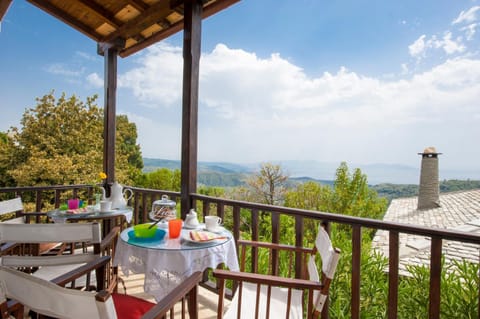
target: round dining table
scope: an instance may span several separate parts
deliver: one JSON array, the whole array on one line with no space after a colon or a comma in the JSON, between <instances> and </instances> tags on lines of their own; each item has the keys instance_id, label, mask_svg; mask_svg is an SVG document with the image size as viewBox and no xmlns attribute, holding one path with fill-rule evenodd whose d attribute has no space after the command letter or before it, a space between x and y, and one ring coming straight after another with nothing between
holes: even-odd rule
<instances>
[{"instance_id":1,"label":"round dining table","mask_svg":"<svg viewBox=\"0 0 480 319\"><path fill-rule=\"evenodd\" d=\"M145 292L153 296L158 302L179 284L196 271L203 271L209 268L213 269L221 265L238 272L239 267L235 243L231 232L222 227L215 234L218 239L212 239L200 242L192 240L189 234L193 229L182 228L180 236L176 238L169 238L168 229L158 226L157 231L159 235L150 239L136 238L132 226L121 232L114 258L114 265L119 266L124 275L128 277L130 273L145 274L144 285ZM202 223L196 230L201 232L204 226ZM165 238L161 238L162 230L166 232Z\"/></svg>"}]
</instances>

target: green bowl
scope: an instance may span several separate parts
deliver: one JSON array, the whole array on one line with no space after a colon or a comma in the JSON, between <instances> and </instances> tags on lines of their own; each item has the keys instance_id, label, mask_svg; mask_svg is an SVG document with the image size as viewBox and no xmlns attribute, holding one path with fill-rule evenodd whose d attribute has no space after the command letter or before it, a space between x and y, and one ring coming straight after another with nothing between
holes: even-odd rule
<instances>
[{"instance_id":1,"label":"green bowl","mask_svg":"<svg viewBox=\"0 0 480 319\"><path fill-rule=\"evenodd\" d=\"M150 228L148 228L152 225L149 223L147 224L139 224L134 226L133 228L135 237L140 238L152 238L155 236L157 229L158 229L156 225Z\"/></svg>"}]
</instances>

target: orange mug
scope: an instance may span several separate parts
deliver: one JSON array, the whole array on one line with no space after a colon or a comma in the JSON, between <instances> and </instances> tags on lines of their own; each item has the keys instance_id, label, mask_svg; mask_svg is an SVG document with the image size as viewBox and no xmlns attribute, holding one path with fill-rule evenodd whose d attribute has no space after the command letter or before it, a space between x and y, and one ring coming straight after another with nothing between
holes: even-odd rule
<instances>
[{"instance_id":1,"label":"orange mug","mask_svg":"<svg viewBox=\"0 0 480 319\"><path fill-rule=\"evenodd\" d=\"M180 235L182 227L182 223L183 223L182 219L173 219L168 221L168 224L169 238L178 238Z\"/></svg>"}]
</instances>

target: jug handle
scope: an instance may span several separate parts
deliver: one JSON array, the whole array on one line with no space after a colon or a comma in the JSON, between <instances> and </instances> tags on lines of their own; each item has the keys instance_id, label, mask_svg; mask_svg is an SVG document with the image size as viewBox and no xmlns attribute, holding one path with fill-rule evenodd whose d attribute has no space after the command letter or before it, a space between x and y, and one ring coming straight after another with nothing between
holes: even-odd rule
<instances>
[{"instance_id":1,"label":"jug handle","mask_svg":"<svg viewBox=\"0 0 480 319\"><path fill-rule=\"evenodd\" d=\"M126 198L127 201L131 199L133 196L133 191L131 189L127 188L125 188L123 193L124 197L126 193L129 192L130 192L130 195L127 197Z\"/></svg>"}]
</instances>

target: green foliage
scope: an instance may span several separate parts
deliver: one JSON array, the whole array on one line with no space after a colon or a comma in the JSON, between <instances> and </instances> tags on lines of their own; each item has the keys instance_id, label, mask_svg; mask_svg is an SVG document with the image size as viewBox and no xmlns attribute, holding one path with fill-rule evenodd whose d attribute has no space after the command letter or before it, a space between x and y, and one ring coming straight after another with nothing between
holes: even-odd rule
<instances>
[{"instance_id":1,"label":"green foliage","mask_svg":"<svg viewBox=\"0 0 480 319\"><path fill-rule=\"evenodd\" d=\"M479 265L470 263L464 260L456 261L447 264L442 257L441 294L441 301L440 312L442 318L456 318L463 319L478 318L478 295L479 279L478 277ZM430 274L428 266L417 266L407 266L407 270L411 273L412 277L402 277L399 290L399 318L424 318L428 317L428 304L429 278Z\"/></svg>"},{"instance_id":2,"label":"green foliage","mask_svg":"<svg viewBox=\"0 0 480 319\"><path fill-rule=\"evenodd\" d=\"M377 192L380 197L384 197L389 200L397 198L400 198L417 196L419 188L418 185L408 184L379 184L370 187ZM457 191L476 189L480 188L480 180L468 180L446 180L440 181L439 186L440 192L443 193Z\"/></svg>"},{"instance_id":3,"label":"green foliage","mask_svg":"<svg viewBox=\"0 0 480 319\"><path fill-rule=\"evenodd\" d=\"M198 182L200 185L211 186L216 186L231 187L243 185L245 177L245 174L235 173L210 172L201 172L201 170L198 174Z\"/></svg>"},{"instance_id":4,"label":"green foliage","mask_svg":"<svg viewBox=\"0 0 480 319\"><path fill-rule=\"evenodd\" d=\"M13 164L8 158L0 157L0 167L6 167L6 174L13 179L13 183L18 186L56 185L91 183L98 180L97 176L103 169L103 110L95 104L97 96L87 97L86 102L82 102L74 95L68 98L63 93L58 101L52 93L37 99L37 106L26 110L21 120L21 128L13 127L9 133L11 140L9 147L11 151L11 157L16 159ZM116 178L123 183L130 183L139 173L142 167L140 150L136 143L136 128L134 124L129 123L126 116L118 116L116 154Z\"/></svg>"},{"instance_id":5,"label":"green foliage","mask_svg":"<svg viewBox=\"0 0 480 319\"><path fill-rule=\"evenodd\" d=\"M14 166L16 161L13 155L14 144L12 138L5 133L0 132L0 187L6 187L15 185L13 177L8 173L9 168Z\"/></svg>"},{"instance_id":6,"label":"green foliage","mask_svg":"<svg viewBox=\"0 0 480 319\"><path fill-rule=\"evenodd\" d=\"M225 195L225 189L221 187L215 187L199 186L197 190L198 193L203 195L217 197L224 197Z\"/></svg>"},{"instance_id":7,"label":"green foliage","mask_svg":"<svg viewBox=\"0 0 480 319\"><path fill-rule=\"evenodd\" d=\"M171 170L166 168L162 168L155 171L141 174L137 179L135 183L138 187L153 189L175 191L180 191L181 185L180 186L181 178L181 174L179 169Z\"/></svg>"},{"instance_id":8,"label":"green foliage","mask_svg":"<svg viewBox=\"0 0 480 319\"><path fill-rule=\"evenodd\" d=\"M368 187L367 176L362 173L360 169L355 169L353 174L350 174L347 165L344 161L337 170L336 175L336 179L334 183L334 189L327 208L329 212L354 216L361 217L365 217L378 219L382 217L387 207L387 202L385 199L379 198L376 192Z\"/></svg>"}]
</instances>

